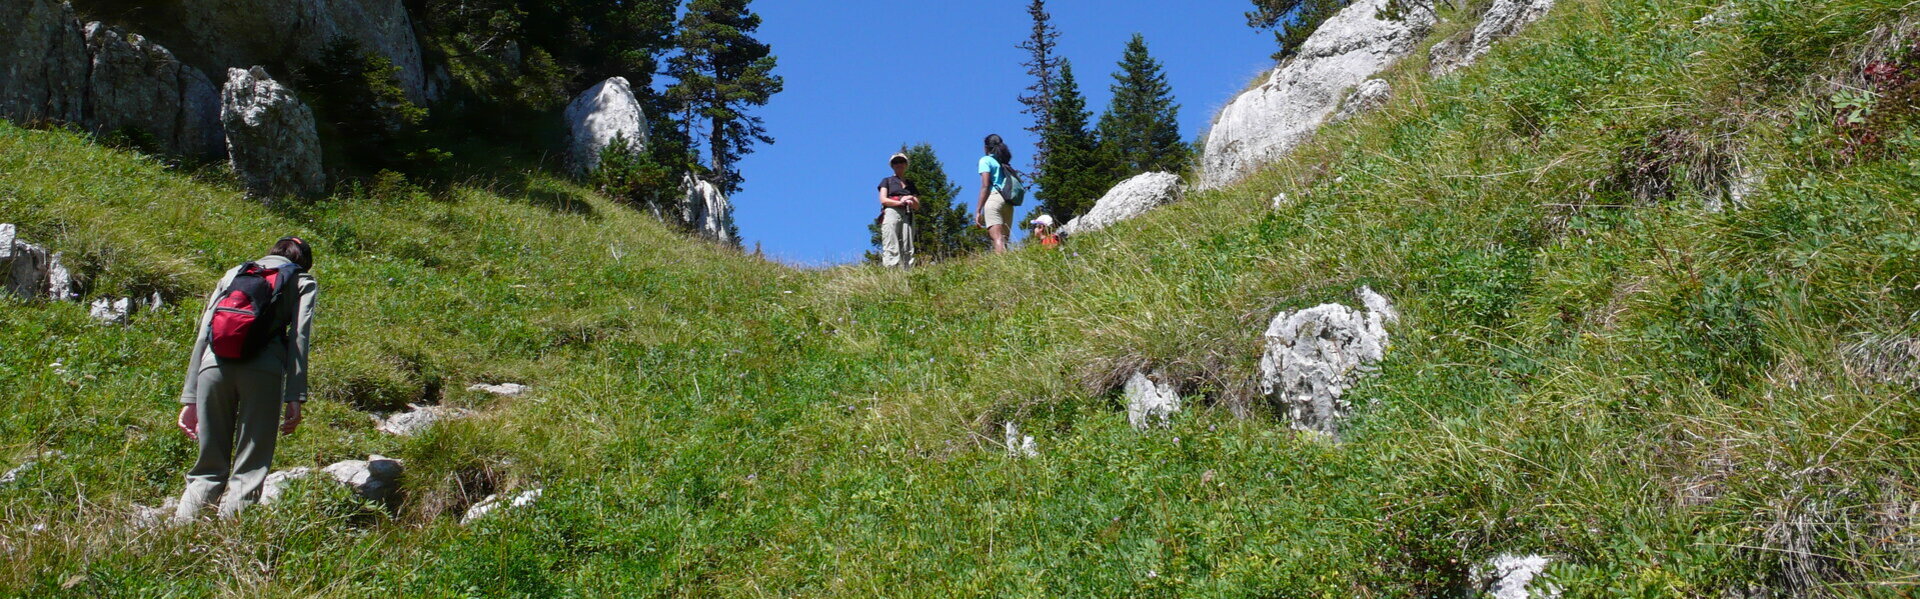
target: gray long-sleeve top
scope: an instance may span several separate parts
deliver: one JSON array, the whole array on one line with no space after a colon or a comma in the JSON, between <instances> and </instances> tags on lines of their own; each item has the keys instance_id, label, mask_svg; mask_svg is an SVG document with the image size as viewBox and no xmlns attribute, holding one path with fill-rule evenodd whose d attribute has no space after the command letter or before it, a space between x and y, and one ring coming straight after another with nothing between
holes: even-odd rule
<instances>
[{"instance_id":1,"label":"gray long-sleeve top","mask_svg":"<svg viewBox=\"0 0 1920 599\"><path fill-rule=\"evenodd\" d=\"M311 345L314 310L318 286L312 274L301 272L296 279L297 300L282 309L293 309L290 330L280 340L271 343L252 359L238 365L247 368L284 375L282 401L287 402L306 402L308 391L309 353ZM239 271L238 266L225 274L209 297L199 321L199 326L180 398L181 404L197 403L199 374L205 369L217 366L220 362L209 346L209 326L222 291L228 287ZM281 256L268 256L255 262L264 267L275 268L291 263Z\"/></svg>"}]
</instances>

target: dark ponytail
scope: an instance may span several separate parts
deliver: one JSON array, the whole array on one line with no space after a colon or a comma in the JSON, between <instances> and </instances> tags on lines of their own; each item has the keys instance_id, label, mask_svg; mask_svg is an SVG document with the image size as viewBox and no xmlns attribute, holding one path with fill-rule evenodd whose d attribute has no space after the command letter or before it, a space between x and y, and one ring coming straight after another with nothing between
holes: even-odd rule
<instances>
[{"instance_id":1,"label":"dark ponytail","mask_svg":"<svg viewBox=\"0 0 1920 599\"><path fill-rule=\"evenodd\" d=\"M1010 164L1012 160L1012 154L1005 144L1003 139L998 134L990 134L985 139L985 148L986 154L993 157L1004 167L1010 168Z\"/></svg>"}]
</instances>

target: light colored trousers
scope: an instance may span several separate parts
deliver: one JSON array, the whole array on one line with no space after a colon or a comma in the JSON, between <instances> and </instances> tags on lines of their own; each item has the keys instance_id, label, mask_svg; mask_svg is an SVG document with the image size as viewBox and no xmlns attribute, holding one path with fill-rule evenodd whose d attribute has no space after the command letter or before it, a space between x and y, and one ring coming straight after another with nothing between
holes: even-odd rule
<instances>
[{"instance_id":1,"label":"light colored trousers","mask_svg":"<svg viewBox=\"0 0 1920 599\"><path fill-rule=\"evenodd\" d=\"M883 247L882 266L904 268L912 266L914 262L914 234L911 224L910 214L904 209L890 207L884 209L881 227Z\"/></svg>"},{"instance_id":2,"label":"light colored trousers","mask_svg":"<svg viewBox=\"0 0 1920 599\"><path fill-rule=\"evenodd\" d=\"M186 477L187 483L175 517L178 522L194 519L205 505L225 494L218 507L222 518L236 516L241 510L257 501L264 481L270 470L276 445L283 398L283 375L238 365L223 365L206 368L198 375L197 397L199 458Z\"/></svg>"}]
</instances>

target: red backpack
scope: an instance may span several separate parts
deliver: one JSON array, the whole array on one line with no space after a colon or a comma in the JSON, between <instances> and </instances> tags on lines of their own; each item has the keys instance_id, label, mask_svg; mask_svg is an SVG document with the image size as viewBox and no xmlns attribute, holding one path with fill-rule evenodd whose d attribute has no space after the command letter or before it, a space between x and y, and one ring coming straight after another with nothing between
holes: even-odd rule
<instances>
[{"instance_id":1,"label":"red backpack","mask_svg":"<svg viewBox=\"0 0 1920 599\"><path fill-rule=\"evenodd\" d=\"M273 269L250 262L240 267L228 286L218 297L210 325L210 345L215 356L224 360L247 360L257 355L270 342L283 335L289 323L280 306L288 288L294 286L301 267L290 263Z\"/></svg>"}]
</instances>

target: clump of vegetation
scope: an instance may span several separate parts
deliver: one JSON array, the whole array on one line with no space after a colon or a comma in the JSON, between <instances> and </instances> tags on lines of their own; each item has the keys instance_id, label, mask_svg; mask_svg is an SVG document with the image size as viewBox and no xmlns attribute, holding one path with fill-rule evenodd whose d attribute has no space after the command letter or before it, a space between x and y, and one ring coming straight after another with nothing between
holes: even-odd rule
<instances>
[{"instance_id":1,"label":"clump of vegetation","mask_svg":"<svg viewBox=\"0 0 1920 599\"><path fill-rule=\"evenodd\" d=\"M430 175L445 175L440 170L452 156L428 143L428 133L422 129L429 111L411 102L399 81L399 68L383 55L365 50L356 40L339 36L328 43L318 60L295 70L294 83L314 112L327 164L339 174L369 174L388 169Z\"/></svg>"}]
</instances>

